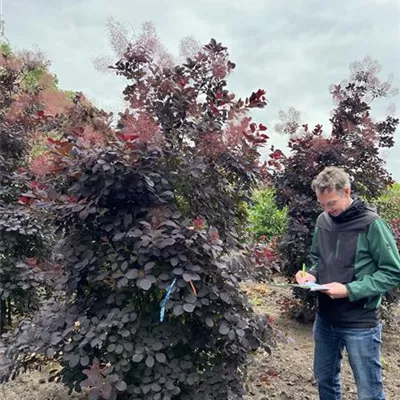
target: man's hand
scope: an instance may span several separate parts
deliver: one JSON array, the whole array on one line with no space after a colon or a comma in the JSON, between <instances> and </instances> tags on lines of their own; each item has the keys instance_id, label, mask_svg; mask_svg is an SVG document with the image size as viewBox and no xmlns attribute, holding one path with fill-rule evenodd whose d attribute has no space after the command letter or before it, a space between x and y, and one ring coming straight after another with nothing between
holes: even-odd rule
<instances>
[{"instance_id":1,"label":"man's hand","mask_svg":"<svg viewBox=\"0 0 400 400\"><path fill-rule=\"evenodd\" d=\"M326 294L333 299L339 299L348 297L348 291L345 285L341 284L342 283L332 282L334 283L325 284L323 285L329 288L328 290L323 290L325 291L321 292Z\"/></svg>"},{"instance_id":2,"label":"man's hand","mask_svg":"<svg viewBox=\"0 0 400 400\"><path fill-rule=\"evenodd\" d=\"M303 274L303 271L298 271L295 276L297 283L301 284L307 282L311 282L315 283L316 281L316 280L315 276L308 273Z\"/></svg>"}]
</instances>

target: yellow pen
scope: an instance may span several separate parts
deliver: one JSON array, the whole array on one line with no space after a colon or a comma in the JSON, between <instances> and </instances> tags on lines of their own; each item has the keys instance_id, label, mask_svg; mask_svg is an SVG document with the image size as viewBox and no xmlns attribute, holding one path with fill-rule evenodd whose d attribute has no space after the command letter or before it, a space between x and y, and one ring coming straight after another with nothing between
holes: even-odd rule
<instances>
[{"instance_id":1,"label":"yellow pen","mask_svg":"<svg viewBox=\"0 0 400 400\"><path fill-rule=\"evenodd\" d=\"M303 279L306 275L306 267L305 263L303 263L302 268L302 273Z\"/></svg>"}]
</instances>

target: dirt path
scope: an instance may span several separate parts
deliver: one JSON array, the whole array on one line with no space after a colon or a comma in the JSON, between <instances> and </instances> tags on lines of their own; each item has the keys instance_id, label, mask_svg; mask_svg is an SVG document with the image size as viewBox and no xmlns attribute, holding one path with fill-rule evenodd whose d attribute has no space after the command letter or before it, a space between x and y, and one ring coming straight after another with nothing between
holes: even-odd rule
<instances>
[{"instance_id":1,"label":"dirt path","mask_svg":"<svg viewBox=\"0 0 400 400\"><path fill-rule=\"evenodd\" d=\"M312 371L313 355L312 324L305 325L290 319L285 315L280 304L285 304L285 299L291 299L290 289L282 288L270 290L262 285L253 285L249 289L257 310L272 317L277 330L283 335L285 341L279 341L271 357L267 354L258 354L257 363L250 368L248 394L245 399L266 400L272 399L287 400L318 400L317 390ZM398 309L397 321L397 327L391 331L384 330L383 339L382 360L384 367L384 383L387 396L387 400L400 400L400 309ZM342 371L343 400L357 400L355 383L346 357L345 356Z\"/></svg>"}]
</instances>

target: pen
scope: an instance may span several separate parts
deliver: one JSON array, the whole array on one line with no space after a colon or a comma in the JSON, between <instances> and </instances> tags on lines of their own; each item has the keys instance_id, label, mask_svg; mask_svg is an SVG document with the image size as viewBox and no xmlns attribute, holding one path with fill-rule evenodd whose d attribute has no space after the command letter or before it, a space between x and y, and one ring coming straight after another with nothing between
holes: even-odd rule
<instances>
[{"instance_id":1,"label":"pen","mask_svg":"<svg viewBox=\"0 0 400 400\"><path fill-rule=\"evenodd\" d=\"M303 263L302 270L302 276L305 277L306 275L306 267L305 263Z\"/></svg>"}]
</instances>

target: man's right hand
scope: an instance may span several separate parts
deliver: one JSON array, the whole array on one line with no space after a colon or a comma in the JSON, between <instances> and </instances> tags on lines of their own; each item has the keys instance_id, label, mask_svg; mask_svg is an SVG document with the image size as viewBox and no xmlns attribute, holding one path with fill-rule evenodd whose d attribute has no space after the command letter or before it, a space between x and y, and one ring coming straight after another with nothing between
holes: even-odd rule
<instances>
[{"instance_id":1,"label":"man's right hand","mask_svg":"<svg viewBox=\"0 0 400 400\"><path fill-rule=\"evenodd\" d=\"M303 271L298 271L295 276L297 283L301 284L307 282L311 282L315 283L316 281L316 280L315 276L306 272L304 275Z\"/></svg>"}]
</instances>

